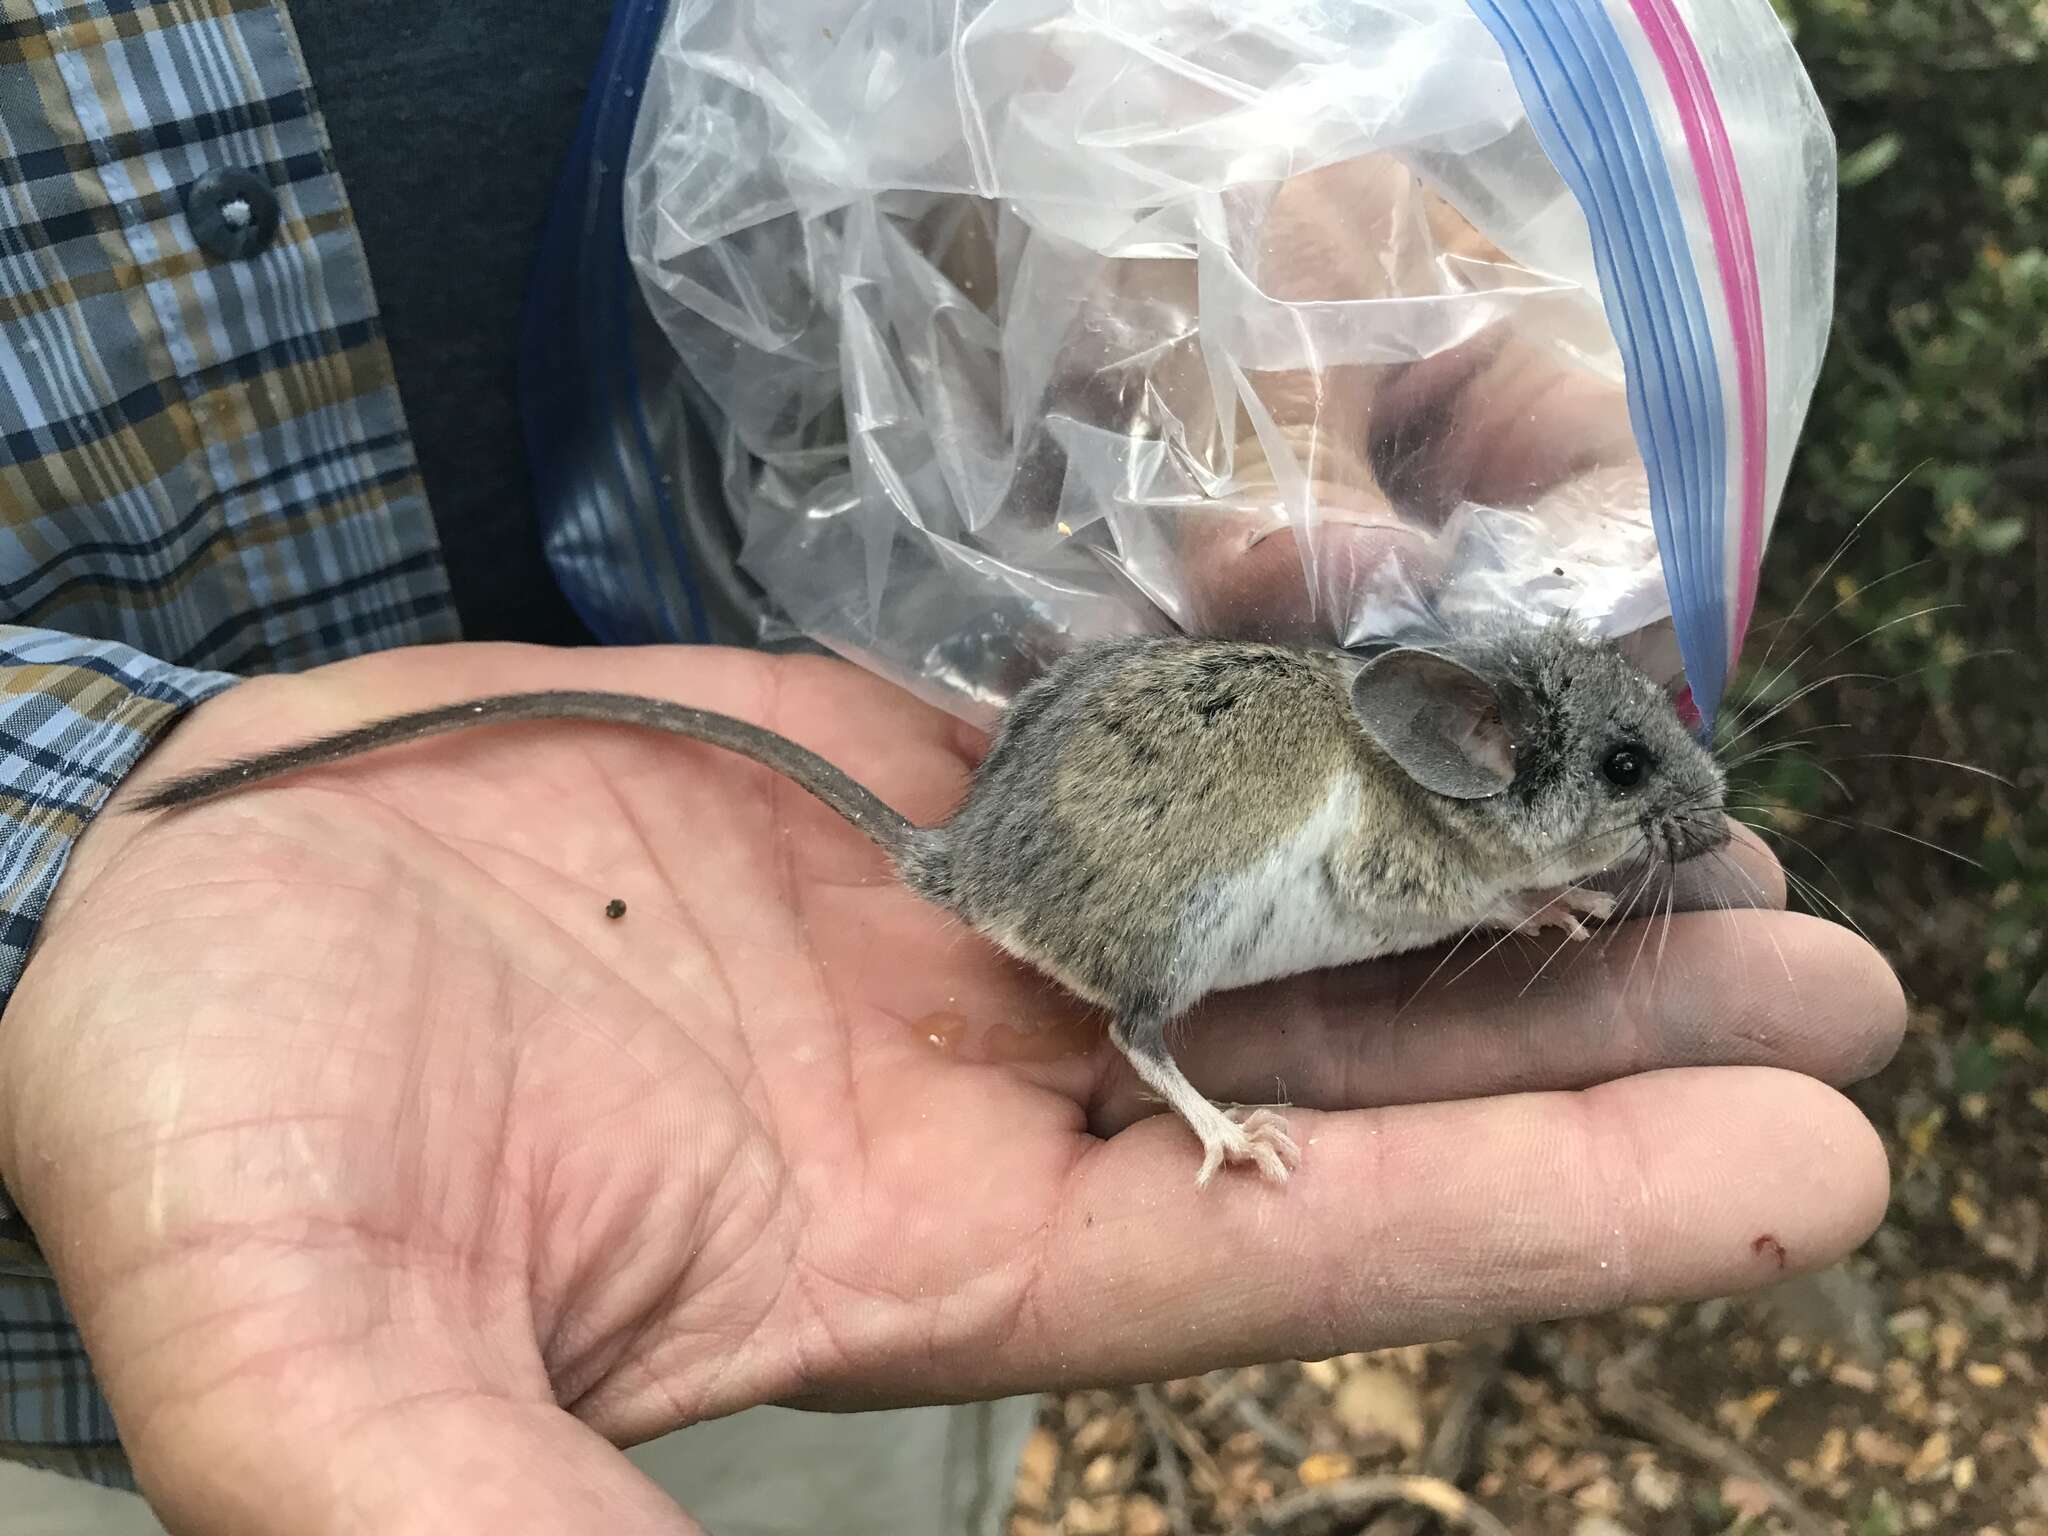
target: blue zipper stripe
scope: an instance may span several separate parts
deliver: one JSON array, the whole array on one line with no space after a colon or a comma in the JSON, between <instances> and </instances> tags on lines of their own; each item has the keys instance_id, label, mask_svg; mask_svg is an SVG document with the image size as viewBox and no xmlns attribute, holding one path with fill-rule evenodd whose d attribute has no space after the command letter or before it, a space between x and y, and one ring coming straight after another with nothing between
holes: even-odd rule
<instances>
[{"instance_id":1,"label":"blue zipper stripe","mask_svg":"<svg viewBox=\"0 0 2048 1536\"><path fill-rule=\"evenodd\" d=\"M1657 226L1642 230L1653 248L1659 235L1678 281L1671 290L1681 306L1675 315L1667 303L1662 314L1664 325L1652 333L1663 342L1682 326L1685 333L1675 348L1679 382L1692 423L1705 414L1713 422L1707 433L1685 431L1688 421L1682 418L1677 431L1681 449L1687 452L1692 487L1704 486L1704 500L1679 502L1672 518L1686 538L1695 602L1706 602L1708 616L1718 621L1723 611L1717 556L1709 551L1707 535L1717 511L1726 507L1726 425L1711 333L1705 317L1703 288L1696 274L1668 172L1647 188L1633 175L1632 201L1623 205L1622 219L1630 207L1642 208L1645 196L1657 200L1662 217ZM1590 42L1602 51L1605 71L1585 60L1598 100L1632 108L1623 145L1637 154L1619 157L1630 170L1667 167L1642 90L1616 30L1604 9L1592 13L1608 25L1595 29ZM1714 624L1715 649L1725 655L1724 630ZM1665 361L1665 348L1659 347L1659 362Z\"/></svg>"},{"instance_id":2,"label":"blue zipper stripe","mask_svg":"<svg viewBox=\"0 0 2048 1536\"><path fill-rule=\"evenodd\" d=\"M1725 509L1727 428L1720 374L1701 285L1654 120L1616 24L1599 0L1470 0L1473 10L1502 48L1538 139L1588 220L1605 309L1623 359L1632 422L1648 473L1652 511L1682 659L1707 731L1726 685L1727 653L1722 572L1725 555L1715 534Z\"/></svg>"}]
</instances>

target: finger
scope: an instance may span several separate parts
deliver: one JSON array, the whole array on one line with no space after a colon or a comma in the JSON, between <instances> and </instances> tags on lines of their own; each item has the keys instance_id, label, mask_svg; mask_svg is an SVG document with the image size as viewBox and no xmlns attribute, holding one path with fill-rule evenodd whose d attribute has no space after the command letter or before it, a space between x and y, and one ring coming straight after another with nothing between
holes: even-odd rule
<instances>
[{"instance_id":1,"label":"finger","mask_svg":"<svg viewBox=\"0 0 2048 1536\"><path fill-rule=\"evenodd\" d=\"M1059 1221L1030 1245L1035 1274L1012 1337L986 1355L986 1387L1171 1379L1231 1364L1329 1355L1466 1334L1501 1322L1584 1314L1620 1306L1734 1293L1834 1263L1874 1230L1887 1201L1887 1161L1875 1132L1847 1100L1810 1078L1765 1069L1663 1072L1573 1093L1335 1114L1291 1114L1304 1162L1284 1187L1233 1168L1197 1191L1195 1142L1184 1126L1163 1117L1132 1128L1077 1164Z\"/></svg>"},{"instance_id":2,"label":"finger","mask_svg":"<svg viewBox=\"0 0 2048 1536\"><path fill-rule=\"evenodd\" d=\"M273 1412L233 1455L146 1478L142 1485L172 1531L208 1536L351 1536L361 1531L401 1536L545 1536L574 1531L619 1533L623 1536L702 1536L701 1529L615 1447L553 1404L456 1395L395 1402L334 1434L329 1426L295 1423L295 1414ZM220 1448L188 1441L196 1455ZM232 1468L232 1484L218 1474Z\"/></svg>"},{"instance_id":3,"label":"finger","mask_svg":"<svg viewBox=\"0 0 2048 1536\"><path fill-rule=\"evenodd\" d=\"M1375 496L1321 481L1313 488L1320 510L1311 526L1275 525L1267 514L1234 514L1230 509L1181 523L1175 530L1175 575L1185 597L1190 628L1201 634L1279 643L1326 644L1331 640L1333 619L1341 626L1334 639L1349 640L1342 628L1364 594L1376 592L1383 598L1429 590L1441 577L1445 553L1429 529L1410 525Z\"/></svg>"},{"instance_id":4,"label":"finger","mask_svg":"<svg viewBox=\"0 0 2048 1536\"><path fill-rule=\"evenodd\" d=\"M1708 913L1630 924L1585 942L1509 940L1476 965L1456 955L1431 982L1422 978L1442 957L1408 957L1214 999L1194 1016L1175 1054L1197 1087L1218 1100L1338 1108L1422 1102L1583 1087L1633 1073L1688 1066L1767 1066L1795 1071L1841 1086L1881 1070L1903 1037L1906 1010L1900 985L1880 955L1848 931L1802 914ZM1098 1131L1111 1131L1157 1109L1120 1070L1092 1120Z\"/></svg>"},{"instance_id":5,"label":"finger","mask_svg":"<svg viewBox=\"0 0 2048 1536\"><path fill-rule=\"evenodd\" d=\"M1471 502L1484 506L1527 507L1532 498L1590 473L1601 488L1593 503L1604 513L1647 505L1624 393L1616 382L1568 364L1512 332L1494 329L1466 346L1399 369L1377 399L1376 433L1408 433L1422 447L1410 467L1412 491L1446 505ZM1537 517L1555 531L1567 509L1553 496L1537 503ZM1417 432L1416 422L1439 423L1432 432Z\"/></svg>"}]
</instances>

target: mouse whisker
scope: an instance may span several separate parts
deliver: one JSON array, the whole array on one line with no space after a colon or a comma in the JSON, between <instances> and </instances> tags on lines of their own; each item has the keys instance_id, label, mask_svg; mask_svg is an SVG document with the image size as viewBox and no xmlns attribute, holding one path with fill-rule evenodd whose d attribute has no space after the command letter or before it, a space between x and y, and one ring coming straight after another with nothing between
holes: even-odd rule
<instances>
[{"instance_id":1,"label":"mouse whisker","mask_svg":"<svg viewBox=\"0 0 2048 1536\"><path fill-rule=\"evenodd\" d=\"M1624 887L1625 894L1618 900L1615 917L1631 920L1643 903L1664 865L1646 834L1639 834L1636 844L1623 861L1618 861L1617 868L1633 871ZM1610 935L1606 942L1611 945L1615 939ZM1621 931L1618 923L1613 933Z\"/></svg>"},{"instance_id":2,"label":"mouse whisker","mask_svg":"<svg viewBox=\"0 0 2048 1536\"><path fill-rule=\"evenodd\" d=\"M1826 622L1843 608L1888 582L1933 563L1931 559L1921 559L1898 567L1857 587L1813 621L1796 642L1798 653L1769 683L1759 685L1753 697L1745 701L1743 709L1755 707L1806 652L1812 638ZM1758 670L1769 665L1770 652L1768 648ZM1772 643L1773 649L1777 638L1781 638L1785 625L1780 624ZM1785 623L1796 616L1796 611Z\"/></svg>"},{"instance_id":3,"label":"mouse whisker","mask_svg":"<svg viewBox=\"0 0 2048 1536\"><path fill-rule=\"evenodd\" d=\"M1795 656L1767 679L1759 681L1753 679L1768 667L1770 656L1785 627L1796 615L1796 611L1779 624L1771 644L1744 690L1745 698L1728 716L1730 724L1740 723L1743 716L1769 699L1785 679L1812 648L1810 642L1832 616L1885 583L1932 563L1925 559L1900 566L1852 590L1818 618L1800 635ZM1844 651L1879 631L1873 629L1860 634L1844 646Z\"/></svg>"},{"instance_id":4,"label":"mouse whisker","mask_svg":"<svg viewBox=\"0 0 2048 1536\"><path fill-rule=\"evenodd\" d=\"M1578 948L1568 940L1560 940L1517 993L1517 1001L1524 999L1541 978L1555 959L1568 948Z\"/></svg>"},{"instance_id":5,"label":"mouse whisker","mask_svg":"<svg viewBox=\"0 0 2048 1536\"><path fill-rule=\"evenodd\" d=\"M1531 857L1518 867L1517 874L1533 878L1544 864L1571 857L1637 824L1634 813L1624 815L1619 815L1612 821L1595 827L1575 840L1540 858ZM1691 802L1680 802L1680 808L1686 808Z\"/></svg>"},{"instance_id":6,"label":"mouse whisker","mask_svg":"<svg viewBox=\"0 0 2048 1536\"><path fill-rule=\"evenodd\" d=\"M1525 997L1541 978L1558 956L1567 949L1582 949L1583 945L1567 939L1559 942L1545 958L1517 995L1518 1000ZM1585 889L1592 877L1590 876L1564 888L1558 895L1565 895Z\"/></svg>"},{"instance_id":7,"label":"mouse whisker","mask_svg":"<svg viewBox=\"0 0 2048 1536\"><path fill-rule=\"evenodd\" d=\"M1418 1000L1466 941L1485 927L1486 919L1482 917L1466 929L1418 986L1407 1001L1396 1012L1394 1017L1397 1022L1412 1004ZM1447 992L1479 965L1483 963L1504 944L1516 936L1519 930L1511 928L1506 930L1475 958L1443 984Z\"/></svg>"},{"instance_id":8,"label":"mouse whisker","mask_svg":"<svg viewBox=\"0 0 2048 1536\"><path fill-rule=\"evenodd\" d=\"M1970 651L1895 674L1844 673L1822 680L1817 686L1825 686L1830 683L1853 680L1869 681L1881 687L1894 686L1920 679L1938 666L1951 671L1976 662L2013 656L2017 653L2010 647L1992 647ZM1715 750L1722 753L1766 720L1756 720L1739 732L1724 733L1717 727ZM1853 722L1828 722L1806 725L1801 728L1814 731L1853 729ZM1730 726L1738 723L1741 712L1732 712L1721 716L1722 724ZM1796 701L1792 698L1776 701L1773 716L1783 706ZM1771 702L1763 696L1751 701L1755 707ZM1814 690L1810 687L1800 691L1800 697Z\"/></svg>"},{"instance_id":9,"label":"mouse whisker","mask_svg":"<svg viewBox=\"0 0 2048 1536\"><path fill-rule=\"evenodd\" d=\"M1663 918L1658 927L1659 939L1650 988L1653 995L1661 976L1661 968L1673 923L1675 903L1675 884L1667 889Z\"/></svg>"},{"instance_id":10,"label":"mouse whisker","mask_svg":"<svg viewBox=\"0 0 2048 1536\"><path fill-rule=\"evenodd\" d=\"M1809 748L1814 744L1809 740L1804 738L1794 741L1770 744L1755 748L1723 763L1723 771L1731 773L1752 763L1791 751Z\"/></svg>"},{"instance_id":11,"label":"mouse whisker","mask_svg":"<svg viewBox=\"0 0 2048 1536\"><path fill-rule=\"evenodd\" d=\"M1647 893L1659 867L1645 838L1638 848L1632 851L1623 865L1640 864L1640 870L1626 880L1622 896L1617 900L1616 917L1627 918ZM1610 947L1614 941L1613 935L1620 930L1618 923L1602 943Z\"/></svg>"},{"instance_id":12,"label":"mouse whisker","mask_svg":"<svg viewBox=\"0 0 2048 1536\"><path fill-rule=\"evenodd\" d=\"M1862 681L1881 683L1896 681L1890 674L1846 671L1833 674L1802 686L1719 744L1721 751L1730 748L1781 715L1788 709L1818 690L1841 682Z\"/></svg>"},{"instance_id":13,"label":"mouse whisker","mask_svg":"<svg viewBox=\"0 0 2048 1536\"><path fill-rule=\"evenodd\" d=\"M1949 759L1910 753L1862 753L1829 760L1835 762L1870 761L1874 760L1893 761L1911 761L1929 765L1946 767L1992 779L2008 788L2016 787L2014 781L1979 765Z\"/></svg>"},{"instance_id":14,"label":"mouse whisker","mask_svg":"<svg viewBox=\"0 0 2048 1536\"><path fill-rule=\"evenodd\" d=\"M1762 760L1782 751L1812 746L1812 742L1803 739L1793 743L1768 743L1726 760L1723 765L1725 772L1732 774L1756 761ZM1849 721L1801 723L1800 729L1816 736L1824 732L1854 729L1854 723Z\"/></svg>"},{"instance_id":15,"label":"mouse whisker","mask_svg":"<svg viewBox=\"0 0 2048 1536\"><path fill-rule=\"evenodd\" d=\"M1761 884L1736 861L1723 852L1717 850L1711 856L1742 880L1758 898L1762 899L1765 893ZM1777 954L1789 988L1793 983L1793 974L1787 958L1769 926L1764 924L1760 929ZM1723 895L1720 899L1721 910L1732 933L1738 930L1734 901ZM1746 966L1746 948L1736 944L1736 952Z\"/></svg>"},{"instance_id":16,"label":"mouse whisker","mask_svg":"<svg viewBox=\"0 0 2048 1536\"><path fill-rule=\"evenodd\" d=\"M1851 804L1856 803L1856 797L1840 776L1832 770L1828 763L1808 753L1802 754L1813 768L1829 780L1841 793L1845 801Z\"/></svg>"},{"instance_id":17,"label":"mouse whisker","mask_svg":"<svg viewBox=\"0 0 2048 1536\"><path fill-rule=\"evenodd\" d=\"M1981 871L1986 867L1981 862L1945 845L1860 817L1841 818L1790 807L1792 814L1830 826L1849 830L1860 829L1882 833L1899 838L1931 851L1936 852Z\"/></svg>"},{"instance_id":18,"label":"mouse whisker","mask_svg":"<svg viewBox=\"0 0 2048 1536\"><path fill-rule=\"evenodd\" d=\"M1828 575L1855 543L1870 520L1931 460L1925 458L1902 476L1861 515L1814 577L1783 620L1773 626L1773 635L1758 667L1767 667L1778 641Z\"/></svg>"},{"instance_id":19,"label":"mouse whisker","mask_svg":"<svg viewBox=\"0 0 2048 1536\"><path fill-rule=\"evenodd\" d=\"M1875 943L1861 925L1842 905L1811 879L1787 869L1786 873L1788 881L1801 896L1810 902L1831 911L1838 916L1875 948Z\"/></svg>"},{"instance_id":20,"label":"mouse whisker","mask_svg":"<svg viewBox=\"0 0 2048 1536\"><path fill-rule=\"evenodd\" d=\"M1854 803L1856 797L1846 782L1829 765L1834 762L1853 760L1840 758L1822 759L1809 749L1814 745L1810 740L1803 740L1761 747L1744 754L1725 765L1724 773L1731 779L1774 757L1803 761L1830 781L1842 794L1846 801ZM1836 726L1809 727L1815 734L1824 729L1845 729L1850 727L1844 722Z\"/></svg>"},{"instance_id":21,"label":"mouse whisker","mask_svg":"<svg viewBox=\"0 0 2048 1536\"><path fill-rule=\"evenodd\" d=\"M1394 1015L1398 1019L1406 1009L1430 984L1456 954L1458 949L1486 924L1486 918L1482 918L1466 929L1426 977L1406 1004ZM1507 929L1491 944L1446 983L1446 988L1453 986L1494 953L1509 940L1521 934L1522 930L1517 927ZM1584 889L1594 877L1589 876L1563 889L1562 894ZM1523 865L1523 870L1532 876L1537 872L1538 861L1532 860ZM1627 823L1618 821L1607 833L1622 829Z\"/></svg>"},{"instance_id":22,"label":"mouse whisker","mask_svg":"<svg viewBox=\"0 0 2048 1536\"><path fill-rule=\"evenodd\" d=\"M1745 724L1717 745L1724 750L1738 742L1817 688L1836 682L1851 680L1890 681L1886 674L1838 674L1801 688L1779 701L1759 717ZM1857 647L1894 628L1937 614L1961 609L1964 604L1951 602L1930 605L1895 617L1873 626L1821 657L1815 665L1823 667ZM1806 655L1803 650L1758 692L1759 702L1770 697L1785 677Z\"/></svg>"},{"instance_id":23,"label":"mouse whisker","mask_svg":"<svg viewBox=\"0 0 2048 1536\"><path fill-rule=\"evenodd\" d=\"M1647 946L1648 941L1653 924L1646 919L1641 925L1642 930L1635 953L1631 958L1628 970L1624 978L1623 987L1624 993L1632 988L1633 980ZM1652 867L1653 874L1656 867L1653 862Z\"/></svg>"},{"instance_id":24,"label":"mouse whisker","mask_svg":"<svg viewBox=\"0 0 2048 1536\"><path fill-rule=\"evenodd\" d=\"M1866 930L1842 904L1830 895L1816 882L1781 863L1781 868L1789 887L1818 911L1831 912L1836 915L1868 943L1875 945ZM1820 865L1830 878L1835 878L1831 868L1804 841L1777 828L1776 835L1791 843ZM1746 820L1743 824L1762 834L1766 830Z\"/></svg>"}]
</instances>

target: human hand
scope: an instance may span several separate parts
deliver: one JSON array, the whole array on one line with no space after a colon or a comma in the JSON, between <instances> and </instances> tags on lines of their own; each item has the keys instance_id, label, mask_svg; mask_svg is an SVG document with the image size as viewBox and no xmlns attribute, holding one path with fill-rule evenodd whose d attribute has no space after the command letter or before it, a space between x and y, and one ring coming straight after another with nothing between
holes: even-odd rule
<instances>
[{"instance_id":1,"label":"human hand","mask_svg":"<svg viewBox=\"0 0 2048 1536\"><path fill-rule=\"evenodd\" d=\"M1623 382L1574 359L1600 345L1582 303L1533 297L1557 280L1522 267L1393 154L1367 154L1293 175L1279 186L1259 222L1245 290L1218 285L1228 299L1219 331L1256 330L1270 353L1289 337L1299 362L1245 372L1229 495L1178 519L1173 572L1149 574L1155 586L1177 587L1195 631L1291 641L1352 642L1344 627L1401 602L1437 602L1461 536L1450 520L1465 505L1522 511L1569 563L1591 552L1597 564L1655 564L1648 481L1632 431ZM1182 366L1180 375L1151 378L1181 421L1209 421L1208 374ZM1199 314L1191 274L1177 308ZM1165 288L1170 278L1148 275L1147 290Z\"/></svg>"},{"instance_id":2,"label":"human hand","mask_svg":"<svg viewBox=\"0 0 2048 1536\"><path fill-rule=\"evenodd\" d=\"M1875 1226L1887 1189L1881 1146L1833 1088L1883 1064L1903 1025L1899 990L1874 953L1840 929L1785 912L1769 861L1743 854L1765 907L1691 914L1570 947L1511 941L1474 965L1422 955L1212 1000L1179 1053L1196 1084L1222 1099L1289 1098L1306 1161L1285 1188L1231 1175L1198 1192L1186 1127L1142 1100L1095 1018L889 882L877 852L799 789L716 750L604 727L494 728L397 749L161 820L119 814L120 802L169 773L386 714L506 689L595 686L664 695L760 721L825 754L920 822L951 808L979 738L852 666L696 649L575 653L469 646L402 651L241 687L193 712L82 839L0 1031L0 1172L37 1230L79 1321L146 1490L171 1529L213 1535L694 1529L612 1446L762 1402L845 1409L990 1396L1427 1340L1503 1321L1737 1290L1835 1261Z\"/></svg>"}]
</instances>

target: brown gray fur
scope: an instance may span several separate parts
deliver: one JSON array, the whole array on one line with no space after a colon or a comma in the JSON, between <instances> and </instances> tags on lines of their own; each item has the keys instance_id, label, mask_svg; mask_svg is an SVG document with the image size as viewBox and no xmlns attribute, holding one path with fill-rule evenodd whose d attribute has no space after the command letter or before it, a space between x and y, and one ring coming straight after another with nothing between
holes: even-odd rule
<instances>
[{"instance_id":1,"label":"brown gray fur","mask_svg":"<svg viewBox=\"0 0 2048 1536\"><path fill-rule=\"evenodd\" d=\"M1247 1162L1282 1180L1300 1155L1278 1113L1227 1114L1195 1091L1172 1057L1166 1029L1209 992L1434 944L1480 927L1558 927L1583 938L1579 916L1608 916L1613 903L1582 882L1641 851L1676 863L1726 841L1722 776L1659 688L1614 649L1564 626L1501 625L1428 645L1391 645L1370 658L1239 641L1157 638L1115 640L1074 652L1022 692L1005 715L958 811L941 825L918 829L825 760L760 727L668 702L606 693L520 693L419 712L177 779L142 798L142 810L170 810L379 747L493 722L561 719L641 726L719 745L787 775L879 843L907 887L1112 1015L1112 1038L1137 1073L1200 1137L1202 1183L1223 1163Z\"/></svg>"}]
</instances>

